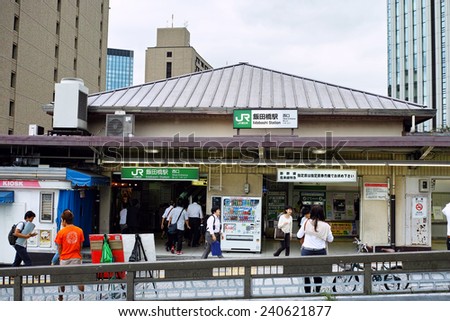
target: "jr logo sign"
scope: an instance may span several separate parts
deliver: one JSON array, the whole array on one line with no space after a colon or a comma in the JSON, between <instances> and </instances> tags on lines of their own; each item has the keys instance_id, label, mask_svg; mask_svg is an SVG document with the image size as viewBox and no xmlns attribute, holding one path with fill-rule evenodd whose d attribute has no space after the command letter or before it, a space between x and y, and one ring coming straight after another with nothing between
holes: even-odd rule
<instances>
[{"instance_id":1,"label":"jr logo sign","mask_svg":"<svg viewBox=\"0 0 450 321\"><path fill-rule=\"evenodd\" d=\"M233 114L233 127L237 129L238 128L251 128L252 126L252 114L251 110L235 110Z\"/></svg>"}]
</instances>

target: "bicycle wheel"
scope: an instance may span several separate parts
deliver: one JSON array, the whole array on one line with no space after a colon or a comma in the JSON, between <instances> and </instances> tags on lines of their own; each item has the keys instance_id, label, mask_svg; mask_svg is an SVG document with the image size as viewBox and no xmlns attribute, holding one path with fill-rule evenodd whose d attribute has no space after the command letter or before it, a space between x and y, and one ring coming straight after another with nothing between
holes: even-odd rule
<instances>
[{"instance_id":1,"label":"bicycle wheel","mask_svg":"<svg viewBox=\"0 0 450 321\"><path fill-rule=\"evenodd\" d=\"M359 278L360 277L356 276L341 275L336 277L333 280L333 286L332 288L333 292L339 293L343 293L354 292L356 289L356 287L359 282Z\"/></svg>"},{"instance_id":2,"label":"bicycle wheel","mask_svg":"<svg viewBox=\"0 0 450 321\"><path fill-rule=\"evenodd\" d=\"M389 273L391 274L386 274L384 277L384 285L386 289L386 290L390 291L399 290L404 290L408 288L409 286L408 279L409 281L409 275L405 273L401 273L397 274L395 273ZM391 271L400 270L403 268L399 266L398 267L394 267L390 269Z\"/></svg>"}]
</instances>

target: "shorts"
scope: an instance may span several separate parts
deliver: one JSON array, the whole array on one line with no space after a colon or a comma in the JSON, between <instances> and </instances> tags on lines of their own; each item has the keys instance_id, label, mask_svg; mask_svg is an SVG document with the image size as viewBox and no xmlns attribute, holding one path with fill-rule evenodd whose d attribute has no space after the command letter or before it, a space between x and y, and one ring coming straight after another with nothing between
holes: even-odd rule
<instances>
[{"instance_id":1,"label":"shorts","mask_svg":"<svg viewBox=\"0 0 450 321\"><path fill-rule=\"evenodd\" d=\"M78 265L82 264L82 259L78 258L72 258L74 259L60 260L60 265Z\"/></svg>"}]
</instances>

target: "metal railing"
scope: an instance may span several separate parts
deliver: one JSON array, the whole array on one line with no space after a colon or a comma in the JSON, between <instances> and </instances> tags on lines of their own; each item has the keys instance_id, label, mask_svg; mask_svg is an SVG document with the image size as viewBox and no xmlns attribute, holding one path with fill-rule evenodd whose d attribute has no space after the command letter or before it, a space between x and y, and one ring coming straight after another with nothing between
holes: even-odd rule
<instances>
[{"instance_id":1,"label":"metal railing","mask_svg":"<svg viewBox=\"0 0 450 321\"><path fill-rule=\"evenodd\" d=\"M244 259L179 260L173 261L100 264L84 264L80 266L41 266L0 269L0 300L57 300L60 294L64 300L161 300L250 299L292 297L365 295L411 293L448 293L450 288L450 251L434 251L429 252L380 253L351 255ZM77 285L84 285L84 292L80 292ZM65 286L65 292L61 293L59 286Z\"/></svg>"}]
</instances>

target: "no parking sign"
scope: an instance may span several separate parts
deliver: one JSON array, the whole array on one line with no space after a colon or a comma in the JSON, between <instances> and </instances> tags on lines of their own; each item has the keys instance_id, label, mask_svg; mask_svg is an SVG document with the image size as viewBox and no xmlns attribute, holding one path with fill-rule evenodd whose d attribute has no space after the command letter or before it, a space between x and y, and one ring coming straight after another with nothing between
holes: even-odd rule
<instances>
[{"instance_id":1,"label":"no parking sign","mask_svg":"<svg viewBox=\"0 0 450 321\"><path fill-rule=\"evenodd\" d=\"M427 202L427 197L422 197L418 196L413 198L412 211L412 217L415 218L426 218L428 213Z\"/></svg>"}]
</instances>

